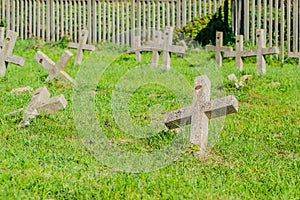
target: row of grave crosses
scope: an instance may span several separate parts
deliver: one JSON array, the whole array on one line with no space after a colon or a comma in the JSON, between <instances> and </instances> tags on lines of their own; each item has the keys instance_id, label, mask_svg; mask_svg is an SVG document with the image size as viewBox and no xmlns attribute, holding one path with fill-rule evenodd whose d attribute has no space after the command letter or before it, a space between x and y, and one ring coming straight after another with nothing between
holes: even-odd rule
<instances>
[{"instance_id":1,"label":"row of grave crosses","mask_svg":"<svg viewBox=\"0 0 300 200\"><path fill-rule=\"evenodd\" d=\"M236 38L236 51L233 51L232 47L224 47L223 44L223 33L221 32L216 32L216 46L208 45L206 46L206 50L213 51L217 52L216 53L215 58L216 56L216 61L219 66L222 66L222 57L221 52L225 53L224 54L224 57L235 57L236 65L237 69L239 70L243 70L243 63L242 58L245 57L256 56L257 64L257 72L263 74L267 73L266 72L266 64L265 55L277 54L280 52L279 51L278 47L266 47L266 40L265 33L263 29L257 29L256 34L256 49L254 50L244 50L243 47L243 35L237 35ZM295 55L291 54L290 57Z\"/></svg>"}]
</instances>

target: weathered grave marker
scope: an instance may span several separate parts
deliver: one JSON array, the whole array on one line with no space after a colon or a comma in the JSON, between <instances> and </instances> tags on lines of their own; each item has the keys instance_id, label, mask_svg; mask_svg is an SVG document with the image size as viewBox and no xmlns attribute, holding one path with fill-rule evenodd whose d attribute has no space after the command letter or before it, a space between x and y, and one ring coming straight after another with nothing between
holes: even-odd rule
<instances>
[{"instance_id":1,"label":"weathered grave marker","mask_svg":"<svg viewBox=\"0 0 300 200\"><path fill-rule=\"evenodd\" d=\"M277 54L280 52L279 51L278 47L266 47L265 48L266 44L265 34L263 29L257 29L256 36L256 43L257 47L256 50L243 50L243 36L239 34L236 38L236 51L228 51L224 53L224 57L235 57L236 59L236 65L237 69L242 70L243 68L243 64L242 57L245 57L256 56L257 62L257 72L260 73L265 74L266 72L266 62L264 56L267 55L273 54Z\"/></svg>"},{"instance_id":2,"label":"weathered grave marker","mask_svg":"<svg viewBox=\"0 0 300 200\"><path fill-rule=\"evenodd\" d=\"M300 52L289 52L288 55L289 58L298 58L298 66L300 66Z\"/></svg>"},{"instance_id":3,"label":"weathered grave marker","mask_svg":"<svg viewBox=\"0 0 300 200\"><path fill-rule=\"evenodd\" d=\"M223 46L223 32L216 32L216 46L210 45L206 45L206 50L211 51L215 51L215 58L218 65L218 66L222 66L222 56L221 52L225 52L224 53L228 51L232 51L232 47L229 47Z\"/></svg>"},{"instance_id":4,"label":"weathered grave marker","mask_svg":"<svg viewBox=\"0 0 300 200\"><path fill-rule=\"evenodd\" d=\"M227 115L227 114L236 113L238 110L238 101L233 95L210 101L210 90L211 84L209 78L205 75L202 76L196 77L194 84L193 102L191 106L170 112L166 113L164 121L165 125L170 129L178 128L180 126L191 124L190 131L190 142L200 147L200 151L198 153L201 157L205 156L208 138L208 129L209 119L211 119Z\"/></svg>"},{"instance_id":5,"label":"weathered grave marker","mask_svg":"<svg viewBox=\"0 0 300 200\"><path fill-rule=\"evenodd\" d=\"M50 114L63 109L66 107L67 103L66 99L65 99L64 95L61 94L61 95L50 98L50 94L47 89L46 87L41 87L34 92L34 94L29 103L25 109L23 118L21 122L20 123L19 127L23 127L31 123L29 122L38 115L43 114ZM16 112L20 112L24 109L20 109Z\"/></svg>"},{"instance_id":6,"label":"weathered grave marker","mask_svg":"<svg viewBox=\"0 0 300 200\"><path fill-rule=\"evenodd\" d=\"M6 71L6 66L7 68L8 63L11 63L22 66L24 65L25 59L21 57L13 55L12 53L16 42L17 37L17 33L12 31L8 31L6 37L2 43L2 47L0 51L0 77L4 76ZM4 37L4 33L2 32L0 36L0 37Z\"/></svg>"},{"instance_id":7,"label":"weathered grave marker","mask_svg":"<svg viewBox=\"0 0 300 200\"><path fill-rule=\"evenodd\" d=\"M49 71L49 74L46 80L46 82L50 81L55 78L61 78L69 81L73 83L75 83L75 82L64 70L70 60L73 55L70 51L66 50L65 50L60 58L57 63L55 63L48 57L43 53L39 51L35 54L34 59L44 67L42 68L44 68Z\"/></svg>"},{"instance_id":8,"label":"weathered grave marker","mask_svg":"<svg viewBox=\"0 0 300 200\"><path fill-rule=\"evenodd\" d=\"M75 48L77 49L77 53L75 58L74 65L81 64L82 62L83 54L83 50L86 50L93 51L97 48L93 45L88 45L86 44L88 36L88 32L87 30L83 30L80 35L79 42L80 43L69 43L68 46L70 48Z\"/></svg>"},{"instance_id":9,"label":"weathered grave marker","mask_svg":"<svg viewBox=\"0 0 300 200\"><path fill-rule=\"evenodd\" d=\"M152 63L151 61L152 66L156 67L158 65L159 61L159 52L162 52L162 64L168 69L170 69L170 60L171 62L170 55L172 53L181 53L181 54L185 53L185 47L181 46L172 45L173 35L173 28L171 27L166 27L164 31L165 32L160 31L156 31L155 33L154 40L150 41L146 44L142 46L138 47L134 47L128 51L128 53L135 52L148 51L152 51Z\"/></svg>"}]
</instances>

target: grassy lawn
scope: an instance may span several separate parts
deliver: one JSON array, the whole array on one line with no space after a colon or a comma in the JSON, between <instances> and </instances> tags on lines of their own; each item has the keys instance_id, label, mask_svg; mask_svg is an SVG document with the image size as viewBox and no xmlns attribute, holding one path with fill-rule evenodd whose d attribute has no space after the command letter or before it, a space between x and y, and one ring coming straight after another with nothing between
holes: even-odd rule
<instances>
[{"instance_id":1,"label":"grassy lawn","mask_svg":"<svg viewBox=\"0 0 300 200\"><path fill-rule=\"evenodd\" d=\"M163 113L192 104L193 78L206 73L210 77L212 84L212 99L232 94L239 100L239 112L218 120L212 120L210 126L210 150L207 157L201 161L195 153L198 148L187 143L180 152L180 157L167 165L158 167L153 171L135 173L128 170L122 171L122 167L114 166L102 162L97 156L96 148L94 153L84 142L83 131L78 129L78 115L89 111L77 109L76 104L81 101L71 83L60 80L44 83L48 73L33 58L36 51L41 50L56 62L64 50L58 45L51 45L32 40L17 41L14 54L26 57L25 67L21 67L10 64L6 76L0 79L0 99L1 103L0 116L0 199L300 199L300 191L300 69L293 61L283 65L272 61L268 61L267 74L262 76L256 74L255 61L250 59L245 62L243 72L236 71L233 60L225 60L222 68L215 67L213 58L204 52L191 52L183 57L172 56L172 72L170 76L171 87L163 87L168 81L163 70L157 69L157 79L149 84L142 84L153 72L150 66L151 54L144 54L141 62L135 62L135 55L119 54L109 45L100 46L102 53L84 53L84 59L88 61L79 66L73 66L74 57L66 68L66 72L79 81L86 81L93 93L94 111L95 118L103 133L113 144L115 148L136 153L151 153L168 145L177 137L178 133L162 127L149 137L135 138L147 132L147 125L151 122L153 113L158 114L156 124L161 125L163 121ZM67 109L50 115L41 115L32 120L30 125L22 129L17 128L23 113L12 116L6 115L10 112L26 106L31 99L32 91L10 94L11 89L29 86L34 90L46 85L52 96L64 94L68 102ZM112 103L116 103L123 94L130 96L127 108L132 119L126 128L120 128L116 114ZM253 76L245 86L237 89L233 83L227 80L227 76L234 72L238 78L248 73ZM129 136L124 129L131 127L131 121L143 128ZM103 64L108 68L95 68L96 73L89 77L85 72ZM140 76L139 67L149 68L148 74ZM134 91L127 91L134 88L135 81L142 85ZM97 84L89 86L89 80ZM132 77L132 83L126 81ZM182 134L188 134L187 129ZM69 50L75 54L76 50ZM186 90L180 92L181 87Z\"/></svg>"}]
</instances>

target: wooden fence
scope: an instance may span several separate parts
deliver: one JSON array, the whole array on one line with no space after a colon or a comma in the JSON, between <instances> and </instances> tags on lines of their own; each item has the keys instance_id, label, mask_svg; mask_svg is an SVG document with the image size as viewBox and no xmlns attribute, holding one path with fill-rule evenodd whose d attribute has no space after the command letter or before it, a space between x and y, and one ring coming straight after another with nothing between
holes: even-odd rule
<instances>
[{"instance_id":1,"label":"wooden fence","mask_svg":"<svg viewBox=\"0 0 300 200\"><path fill-rule=\"evenodd\" d=\"M300 15L300 0L246 0L242 1L238 0L232 0L231 3L232 20L231 22L233 30L235 34L242 34L246 40L250 40L250 42L255 46L255 33L256 29L262 28L265 30L267 39L267 46L276 46L280 47L281 58L284 58L285 52L287 53L292 51L297 53L300 49L300 21L299 23Z\"/></svg>"},{"instance_id":2,"label":"wooden fence","mask_svg":"<svg viewBox=\"0 0 300 200\"><path fill-rule=\"evenodd\" d=\"M7 29L13 30L19 33L20 38L37 37L49 41L56 41L67 35L71 37L73 41L78 41L80 29L89 29L89 43L95 43L103 40L121 44L131 44L131 36L137 31L143 34L143 39L151 39L154 30L169 26L179 27L184 26L195 17L199 17L218 12L221 7L223 19L231 24L234 34L243 34L245 39L255 46L255 33L256 29L261 28L265 29L268 43L267 46L279 46L281 50L281 54L292 51L296 52L300 50L300 0L0 0L0 23L6 23Z\"/></svg>"},{"instance_id":3,"label":"wooden fence","mask_svg":"<svg viewBox=\"0 0 300 200\"><path fill-rule=\"evenodd\" d=\"M6 22L7 29L13 30L18 32L21 38L37 37L49 41L56 41L65 35L69 35L74 41L78 41L80 29L89 29L88 43L95 43L105 40L121 44L130 44L133 29L139 31L143 34L145 39L150 38L154 30L169 26L179 27L186 25L187 21L191 21L195 17L215 13L222 3L222 0L0 0L0 19Z\"/></svg>"}]
</instances>

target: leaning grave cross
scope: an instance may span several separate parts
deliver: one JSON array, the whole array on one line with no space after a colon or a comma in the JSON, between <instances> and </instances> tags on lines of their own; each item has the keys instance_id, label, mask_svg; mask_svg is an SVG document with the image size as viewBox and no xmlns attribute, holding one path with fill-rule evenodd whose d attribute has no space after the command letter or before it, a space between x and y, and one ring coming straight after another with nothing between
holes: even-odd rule
<instances>
[{"instance_id":1,"label":"leaning grave cross","mask_svg":"<svg viewBox=\"0 0 300 200\"><path fill-rule=\"evenodd\" d=\"M280 53L278 47L266 47L265 48L266 44L265 34L263 29L257 29L256 34L256 41L257 49L255 50L243 50L243 36L239 34L236 38L236 51L225 52L223 57L236 57L236 65L237 69L242 70L243 68L243 64L242 57L256 56L257 62L257 72L260 73L265 74L266 72L266 62L264 56L265 55L276 54Z\"/></svg>"},{"instance_id":2,"label":"leaning grave cross","mask_svg":"<svg viewBox=\"0 0 300 200\"><path fill-rule=\"evenodd\" d=\"M184 46L180 46L172 45L173 35L173 28L171 27L166 27L164 31L165 32L160 31L156 31L154 36L154 40L150 41L146 44L142 46L138 47L134 47L128 51L128 53L135 52L148 51L152 51L152 60L151 65L155 67L158 65L159 59L159 52L162 52L163 56L162 57L162 64L168 69L170 69L170 60L171 62L170 55L172 53L181 53L181 54L185 53L185 48Z\"/></svg>"},{"instance_id":3,"label":"leaning grave cross","mask_svg":"<svg viewBox=\"0 0 300 200\"><path fill-rule=\"evenodd\" d=\"M46 80L46 82L47 82L55 78L60 78L65 79L73 83L75 83L75 82L64 70L70 60L73 55L70 51L66 50L65 50L60 58L57 63L55 63L48 57L43 53L39 51L35 54L34 59L44 67L42 68L44 68L49 71L49 74Z\"/></svg>"},{"instance_id":4,"label":"leaning grave cross","mask_svg":"<svg viewBox=\"0 0 300 200\"><path fill-rule=\"evenodd\" d=\"M210 45L206 45L206 50L209 51L215 51L215 58L218 66L222 66L222 56L221 52L225 52L224 53L228 51L232 51L232 47L229 47L223 46L223 32L216 32L216 46Z\"/></svg>"},{"instance_id":5,"label":"leaning grave cross","mask_svg":"<svg viewBox=\"0 0 300 200\"><path fill-rule=\"evenodd\" d=\"M25 109L23 118L19 125L20 128L30 124L30 121L38 115L43 114L50 114L56 112L65 108L67 104L67 102L63 94L50 98L50 94L47 89L46 87L41 87L35 91L29 103ZM23 111L23 107L22 109L18 109L18 110L11 113L9 114L14 114Z\"/></svg>"},{"instance_id":6,"label":"leaning grave cross","mask_svg":"<svg viewBox=\"0 0 300 200\"><path fill-rule=\"evenodd\" d=\"M21 57L13 55L12 53L16 42L17 37L17 33L12 31L8 31L6 37L3 41L1 37L2 42L1 43L0 58L0 77L4 76L5 74L8 63L12 63L17 65L24 66L25 59ZM2 29L0 35L4 37L4 29Z\"/></svg>"},{"instance_id":7,"label":"leaning grave cross","mask_svg":"<svg viewBox=\"0 0 300 200\"><path fill-rule=\"evenodd\" d=\"M195 78L194 84L193 101L192 106L169 112L165 114L164 122L166 126L170 129L178 128L180 126L191 124L190 131L190 143L200 146L200 150L198 153L201 157L205 157L208 138L208 129L209 119L220 117L229 114L238 112L238 102L236 98L232 95L214 100L210 102L210 92L211 84L209 78L205 75Z\"/></svg>"},{"instance_id":8,"label":"leaning grave cross","mask_svg":"<svg viewBox=\"0 0 300 200\"><path fill-rule=\"evenodd\" d=\"M79 40L79 43L71 43L73 42L68 43L68 47L71 48L75 48L77 49L77 53L75 58L74 65L81 64L82 62L83 54L83 50L86 50L93 51L97 48L93 45L88 45L86 44L88 36L88 32L87 30L83 30L81 33Z\"/></svg>"}]
</instances>

